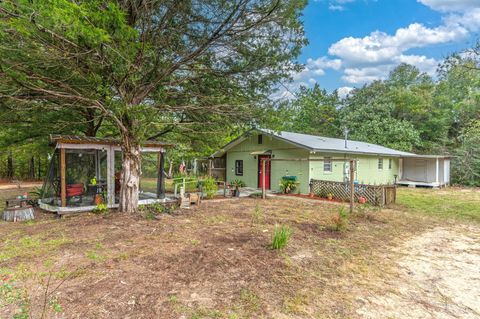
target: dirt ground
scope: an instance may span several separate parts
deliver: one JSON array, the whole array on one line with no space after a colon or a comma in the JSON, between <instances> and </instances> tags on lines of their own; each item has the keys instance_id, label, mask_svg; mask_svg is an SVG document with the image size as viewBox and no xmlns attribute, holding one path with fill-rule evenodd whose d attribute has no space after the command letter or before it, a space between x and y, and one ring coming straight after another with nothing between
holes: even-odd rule
<instances>
[{"instance_id":1,"label":"dirt ground","mask_svg":"<svg viewBox=\"0 0 480 319\"><path fill-rule=\"evenodd\" d=\"M151 219L117 213L104 216L85 214L59 219L50 214L37 212L37 221L24 223L0 222L0 318L41 318L90 318L393 318L479 318L480 282L480 229L478 225L437 219L396 209L358 212L350 217L347 230L343 232L332 231L332 220L342 205L304 199L275 197L265 200L247 198L218 201L205 201L198 207L169 214L162 213ZM286 248L280 251L269 249L275 225L288 225L294 232Z\"/></svg>"},{"instance_id":2,"label":"dirt ground","mask_svg":"<svg viewBox=\"0 0 480 319\"><path fill-rule=\"evenodd\" d=\"M398 260L398 277L383 283L386 293L379 295L374 294L365 297L362 301L365 305L356 311L364 318L430 318L434 319L451 318L480 318L480 228L474 227L453 227L449 228L439 227L414 237L401 246L396 253L404 255Z\"/></svg>"}]
</instances>

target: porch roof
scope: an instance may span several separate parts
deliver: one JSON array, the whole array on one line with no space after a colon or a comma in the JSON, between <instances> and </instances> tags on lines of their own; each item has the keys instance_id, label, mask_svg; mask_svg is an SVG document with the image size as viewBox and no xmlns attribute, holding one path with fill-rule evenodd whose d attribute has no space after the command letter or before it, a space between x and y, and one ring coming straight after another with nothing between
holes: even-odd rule
<instances>
[{"instance_id":1,"label":"porch roof","mask_svg":"<svg viewBox=\"0 0 480 319\"><path fill-rule=\"evenodd\" d=\"M103 138L82 136L51 134L50 137L50 142L53 144L62 144L60 143L69 144L86 144L107 145L111 145L120 146L122 142L118 139L110 138ZM162 142L158 141L147 141L141 145L147 147L172 147L175 145L171 143Z\"/></svg>"}]
</instances>

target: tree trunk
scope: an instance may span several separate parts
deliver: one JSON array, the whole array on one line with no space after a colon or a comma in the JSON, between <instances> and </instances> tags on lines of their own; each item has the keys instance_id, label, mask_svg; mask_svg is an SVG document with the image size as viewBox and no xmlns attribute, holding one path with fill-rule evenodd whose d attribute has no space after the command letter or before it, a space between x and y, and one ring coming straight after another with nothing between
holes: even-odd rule
<instances>
[{"instance_id":1,"label":"tree trunk","mask_svg":"<svg viewBox=\"0 0 480 319\"><path fill-rule=\"evenodd\" d=\"M169 163L169 169L168 176L171 178L173 178L173 160L170 160Z\"/></svg>"},{"instance_id":2,"label":"tree trunk","mask_svg":"<svg viewBox=\"0 0 480 319\"><path fill-rule=\"evenodd\" d=\"M10 151L8 156L7 163L7 178L11 180L12 179L14 175L13 160L13 156L11 151Z\"/></svg>"},{"instance_id":3,"label":"tree trunk","mask_svg":"<svg viewBox=\"0 0 480 319\"><path fill-rule=\"evenodd\" d=\"M43 179L41 177L41 158L39 154L38 158L37 167L38 171L38 175L37 179L39 180Z\"/></svg>"},{"instance_id":4,"label":"tree trunk","mask_svg":"<svg viewBox=\"0 0 480 319\"><path fill-rule=\"evenodd\" d=\"M119 208L121 212L132 213L137 212L139 196L139 187L140 173L141 157L140 146L134 142L132 138L125 135L122 139L123 144L122 149L123 153L122 168L122 173L123 177L121 183Z\"/></svg>"},{"instance_id":5,"label":"tree trunk","mask_svg":"<svg viewBox=\"0 0 480 319\"><path fill-rule=\"evenodd\" d=\"M35 160L33 155L30 160L29 169L29 178L30 180L34 180L35 178Z\"/></svg>"}]
</instances>

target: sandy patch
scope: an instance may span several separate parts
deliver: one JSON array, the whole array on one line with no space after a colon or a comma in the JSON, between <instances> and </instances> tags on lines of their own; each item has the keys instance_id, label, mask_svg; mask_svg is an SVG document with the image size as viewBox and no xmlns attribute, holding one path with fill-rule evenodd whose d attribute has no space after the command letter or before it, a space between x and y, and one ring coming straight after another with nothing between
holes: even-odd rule
<instances>
[{"instance_id":1,"label":"sandy patch","mask_svg":"<svg viewBox=\"0 0 480 319\"><path fill-rule=\"evenodd\" d=\"M398 262L399 272L398 277L387 282L384 287L385 294L369 296L358 300L364 304L357 312L362 318L433 318L437 319L458 318L480 318L480 229L472 226L470 227L453 229L441 228L436 228L406 242L398 252L404 255Z\"/></svg>"}]
</instances>

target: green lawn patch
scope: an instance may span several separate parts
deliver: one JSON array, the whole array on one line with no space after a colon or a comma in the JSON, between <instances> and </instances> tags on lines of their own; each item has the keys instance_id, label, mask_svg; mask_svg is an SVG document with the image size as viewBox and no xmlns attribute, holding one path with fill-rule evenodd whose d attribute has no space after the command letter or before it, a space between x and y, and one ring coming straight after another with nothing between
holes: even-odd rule
<instances>
[{"instance_id":1,"label":"green lawn patch","mask_svg":"<svg viewBox=\"0 0 480 319\"><path fill-rule=\"evenodd\" d=\"M480 189L461 189L452 187L444 189L422 189L418 188L414 189L402 188L398 188L397 201L397 205L405 211L424 214L436 217L451 218L460 220L480 222Z\"/></svg>"}]
</instances>

